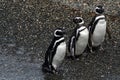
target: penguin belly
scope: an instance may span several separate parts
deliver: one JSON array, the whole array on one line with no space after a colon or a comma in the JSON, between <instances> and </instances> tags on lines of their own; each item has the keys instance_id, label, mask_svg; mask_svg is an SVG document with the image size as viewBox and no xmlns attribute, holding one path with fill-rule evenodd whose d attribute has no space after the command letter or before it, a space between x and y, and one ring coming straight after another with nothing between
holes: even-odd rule
<instances>
[{"instance_id":1,"label":"penguin belly","mask_svg":"<svg viewBox=\"0 0 120 80\"><path fill-rule=\"evenodd\" d=\"M75 55L81 55L85 49L88 43L88 41L89 33L87 27L84 31L80 32L80 35L76 43L76 50Z\"/></svg>"},{"instance_id":2,"label":"penguin belly","mask_svg":"<svg viewBox=\"0 0 120 80\"><path fill-rule=\"evenodd\" d=\"M55 55L54 55L52 64L55 69L61 64L65 57L66 51L66 44L67 43L63 42L59 45L58 45Z\"/></svg>"},{"instance_id":3,"label":"penguin belly","mask_svg":"<svg viewBox=\"0 0 120 80\"><path fill-rule=\"evenodd\" d=\"M104 40L106 32L106 21L104 20L100 20L96 26L92 36L92 46L95 47L99 46Z\"/></svg>"}]
</instances>

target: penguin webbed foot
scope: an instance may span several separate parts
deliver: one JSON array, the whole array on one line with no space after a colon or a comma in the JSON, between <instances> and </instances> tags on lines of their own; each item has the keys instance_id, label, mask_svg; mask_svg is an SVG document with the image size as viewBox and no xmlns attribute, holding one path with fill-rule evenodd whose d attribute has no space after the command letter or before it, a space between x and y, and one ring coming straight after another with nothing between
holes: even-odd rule
<instances>
[{"instance_id":1,"label":"penguin webbed foot","mask_svg":"<svg viewBox=\"0 0 120 80\"><path fill-rule=\"evenodd\" d=\"M44 73L51 72L50 68L46 66L42 66L42 70Z\"/></svg>"},{"instance_id":2,"label":"penguin webbed foot","mask_svg":"<svg viewBox=\"0 0 120 80\"><path fill-rule=\"evenodd\" d=\"M58 71L54 69L53 71L52 69L52 74L58 74Z\"/></svg>"},{"instance_id":3,"label":"penguin webbed foot","mask_svg":"<svg viewBox=\"0 0 120 80\"><path fill-rule=\"evenodd\" d=\"M82 55L75 55L75 60L78 60L76 61L80 60L80 56Z\"/></svg>"},{"instance_id":4,"label":"penguin webbed foot","mask_svg":"<svg viewBox=\"0 0 120 80\"><path fill-rule=\"evenodd\" d=\"M94 51L91 49L90 48L90 53L95 53L95 51Z\"/></svg>"},{"instance_id":5,"label":"penguin webbed foot","mask_svg":"<svg viewBox=\"0 0 120 80\"><path fill-rule=\"evenodd\" d=\"M53 74L58 74L58 72L52 65L50 67L52 75Z\"/></svg>"},{"instance_id":6,"label":"penguin webbed foot","mask_svg":"<svg viewBox=\"0 0 120 80\"><path fill-rule=\"evenodd\" d=\"M68 56L65 58L75 60L75 56Z\"/></svg>"},{"instance_id":7,"label":"penguin webbed foot","mask_svg":"<svg viewBox=\"0 0 120 80\"><path fill-rule=\"evenodd\" d=\"M88 45L86 49L86 52L89 51L87 52L94 53L93 48L92 46Z\"/></svg>"},{"instance_id":8,"label":"penguin webbed foot","mask_svg":"<svg viewBox=\"0 0 120 80\"><path fill-rule=\"evenodd\" d=\"M75 55L70 58L73 60L80 60L80 56L82 55Z\"/></svg>"},{"instance_id":9,"label":"penguin webbed foot","mask_svg":"<svg viewBox=\"0 0 120 80\"><path fill-rule=\"evenodd\" d=\"M45 73L58 74L58 71L54 69L51 69L47 67L43 67L45 68L42 68L42 71Z\"/></svg>"},{"instance_id":10,"label":"penguin webbed foot","mask_svg":"<svg viewBox=\"0 0 120 80\"><path fill-rule=\"evenodd\" d=\"M100 51L104 51L104 49L101 45L99 49Z\"/></svg>"}]
</instances>

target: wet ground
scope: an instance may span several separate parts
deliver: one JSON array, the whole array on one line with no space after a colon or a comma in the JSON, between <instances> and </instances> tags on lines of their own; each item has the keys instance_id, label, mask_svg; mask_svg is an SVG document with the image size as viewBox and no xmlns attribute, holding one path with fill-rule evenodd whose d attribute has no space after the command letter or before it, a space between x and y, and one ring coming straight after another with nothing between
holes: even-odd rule
<instances>
[{"instance_id":1,"label":"wet ground","mask_svg":"<svg viewBox=\"0 0 120 80\"><path fill-rule=\"evenodd\" d=\"M104 2L106 1L101 2L107 7L105 8L109 11L106 11L106 17L109 29L110 29L112 37L112 39L108 40L108 35L106 35L106 39L102 46L103 46L104 50L100 50L95 53L89 54L88 58L84 57L81 57L80 60L71 60L65 59L62 65L58 69L60 73L57 75L48 74L44 74L41 70L41 65L43 62L44 58L44 54L51 40L53 32L57 27L65 27L66 32L68 32L66 36L66 40L68 40L68 36L72 33L71 32L75 25L72 22L72 17L81 15L85 20L85 25L88 25L89 21L93 15L92 8L92 7L95 7L91 5L98 2L90 2L93 3L88 5L86 4L88 3L84 2L88 9L79 10L75 8L70 7L74 5L64 5L67 3L59 3L61 2L56 3L46 0L16 0L10 1L4 0L0 0L0 80L120 80L120 27L119 6L119 0L114 3L113 2L112 0L111 1L114 5L111 5L110 0L109 2Z\"/></svg>"}]
</instances>

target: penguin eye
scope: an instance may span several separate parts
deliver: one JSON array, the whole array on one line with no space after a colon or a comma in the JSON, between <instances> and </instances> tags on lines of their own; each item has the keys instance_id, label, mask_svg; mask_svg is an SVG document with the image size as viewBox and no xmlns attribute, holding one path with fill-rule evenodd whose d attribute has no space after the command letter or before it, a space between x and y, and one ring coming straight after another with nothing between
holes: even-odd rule
<instances>
[{"instance_id":1,"label":"penguin eye","mask_svg":"<svg viewBox=\"0 0 120 80\"><path fill-rule=\"evenodd\" d=\"M104 9L96 9L96 12L101 13L105 12L104 11Z\"/></svg>"},{"instance_id":2,"label":"penguin eye","mask_svg":"<svg viewBox=\"0 0 120 80\"><path fill-rule=\"evenodd\" d=\"M100 5L95 8L95 9L97 13L102 14L104 11L104 7Z\"/></svg>"},{"instance_id":3,"label":"penguin eye","mask_svg":"<svg viewBox=\"0 0 120 80\"><path fill-rule=\"evenodd\" d=\"M73 19L73 22L76 23L81 23L83 21L80 19Z\"/></svg>"},{"instance_id":4,"label":"penguin eye","mask_svg":"<svg viewBox=\"0 0 120 80\"><path fill-rule=\"evenodd\" d=\"M58 31L57 30L56 35L63 35L62 31Z\"/></svg>"},{"instance_id":5,"label":"penguin eye","mask_svg":"<svg viewBox=\"0 0 120 80\"><path fill-rule=\"evenodd\" d=\"M78 23L81 23L83 21L80 19L79 18Z\"/></svg>"},{"instance_id":6,"label":"penguin eye","mask_svg":"<svg viewBox=\"0 0 120 80\"><path fill-rule=\"evenodd\" d=\"M73 22L76 24L84 22L82 21L84 20L80 17L75 17L73 20Z\"/></svg>"},{"instance_id":7,"label":"penguin eye","mask_svg":"<svg viewBox=\"0 0 120 80\"><path fill-rule=\"evenodd\" d=\"M54 36L59 37L63 36L63 34L64 34L62 30L57 30L54 32Z\"/></svg>"}]
</instances>

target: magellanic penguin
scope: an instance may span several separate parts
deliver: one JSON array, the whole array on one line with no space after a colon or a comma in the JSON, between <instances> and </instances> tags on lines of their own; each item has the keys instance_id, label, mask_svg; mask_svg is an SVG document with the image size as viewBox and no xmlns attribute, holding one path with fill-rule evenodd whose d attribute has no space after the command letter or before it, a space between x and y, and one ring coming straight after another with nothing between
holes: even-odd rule
<instances>
[{"instance_id":1,"label":"magellanic penguin","mask_svg":"<svg viewBox=\"0 0 120 80\"><path fill-rule=\"evenodd\" d=\"M95 10L95 15L92 19L92 20L88 26L89 30L89 34L90 32L89 37L89 44L88 45L91 52L98 48L99 48L100 44L101 45L104 40L107 28L106 25L106 21L104 13L103 15L104 11L104 7L100 5L96 7Z\"/></svg>"},{"instance_id":2,"label":"magellanic penguin","mask_svg":"<svg viewBox=\"0 0 120 80\"><path fill-rule=\"evenodd\" d=\"M83 27L84 22L83 18L79 17L75 17L73 20L73 21L76 25L76 29L75 27L74 31L71 36L69 40L68 51L70 52L70 56L69 57L73 58L71 59L75 59L78 58L82 53L83 55L83 51L84 52L86 48L88 43L89 33L88 29L84 26Z\"/></svg>"},{"instance_id":3,"label":"magellanic penguin","mask_svg":"<svg viewBox=\"0 0 120 80\"><path fill-rule=\"evenodd\" d=\"M44 72L55 73L57 72L57 67L59 67L62 62L63 61L66 54L66 44L64 36L65 33L63 29L58 28L58 30L57 28L54 32L54 37L52 41L45 54L45 61L42 66L42 69Z\"/></svg>"}]
</instances>

